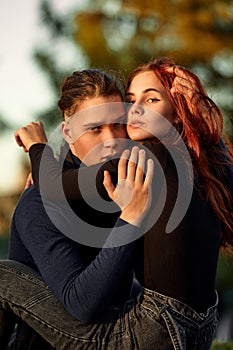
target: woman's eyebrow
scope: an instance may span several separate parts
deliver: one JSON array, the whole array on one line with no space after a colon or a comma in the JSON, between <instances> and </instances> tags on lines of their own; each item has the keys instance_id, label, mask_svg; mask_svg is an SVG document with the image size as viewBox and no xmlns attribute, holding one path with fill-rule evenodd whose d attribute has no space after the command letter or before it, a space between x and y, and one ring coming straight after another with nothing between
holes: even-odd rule
<instances>
[{"instance_id":1,"label":"woman's eyebrow","mask_svg":"<svg viewBox=\"0 0 233 350\"><path fill-rule=\"evenodd\" d=\"M134 96L134 93L128 92L127 91L126 96Z\"/></svg>"},{"instance_id":2,"label":"woman's eyebrow","mask_svg":"<svg viewBox=\"0 0 233 350\"><path fill-rule=\"evenodd\" d=\"M148 93L146 92L154 91L160 93L160 91L158 89L154 88L148 88L144 90L143 93Z\"/></svg>"},{"instance_id":3,"label":"woman's eyebrow","mask_svg":"<svg viewBox=\"0 0 233 350\"><path fill-rule=\"evenodd\" d=\"M148 92L153 91L159 93L161 92L157 89L155 88L148 88L142 91L143 94L144 92L144 94ZM128 92L127 91L126 96L133 96L136 95L132 92Z\"/></svg>"}]
</instances>

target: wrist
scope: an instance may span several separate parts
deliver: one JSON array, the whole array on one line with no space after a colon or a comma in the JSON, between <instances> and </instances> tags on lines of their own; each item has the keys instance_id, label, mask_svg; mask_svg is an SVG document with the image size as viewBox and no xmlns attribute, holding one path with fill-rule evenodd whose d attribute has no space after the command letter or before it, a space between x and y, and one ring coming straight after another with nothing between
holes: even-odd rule
<instances>
[{"instance_id":1,"label":"wrist","mask_svg":"<svg viewBox=\"0 0 233 350\"><path fill-rule=\"evenodd\" d=\"M48 143L45 141L40 141L42 140L38 141L34 141L30 142L27 146L28 150L30 150L30 148L34 145L40 145L38 144L42 145L46 145Z\"/></svg>"},{"instance_id":2,"label":"wrist","mask_svg":"<svg viewBox=\"0 0 233 350\"><path fill-rule=\"evenodd\" d=\"M135 213L129 212L125 212L123 210L119 218L124 221L135 226L140 226L143 219L143 217L142 213L138 213L138 215Z\"/></svg>"}]
</instances>

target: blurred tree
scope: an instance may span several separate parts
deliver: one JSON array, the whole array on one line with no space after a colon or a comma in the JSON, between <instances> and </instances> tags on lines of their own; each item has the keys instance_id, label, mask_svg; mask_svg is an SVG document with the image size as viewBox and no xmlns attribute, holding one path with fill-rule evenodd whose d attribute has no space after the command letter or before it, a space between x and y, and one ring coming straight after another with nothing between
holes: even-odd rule
<instances>
[{"instance_id":1,"label":"blurred tree","mask_svg":"<svg viewBox=\"0 0 233 350\"><path fill-rule=\"evenodd\" d=\"M41 6L41 13L44 23L49 30L52 42L49 47L37 49L35 57L41 66L48 74L52 87L58 91L62 78L73 69L81 68L76 66L62 68L62 61L67 56L68 46L58 56L54 55L54 47L60 43L62 38L68 43L72 42L79 50L78 58L82 56L84 67L100 67L106 69L112 69L120 71L123 76L127 76L130 70L140 63L146 62L152 58L165 55L173 57L178 64L186 66L193 70L202 80L211 96L223 111L226 117L225 126L231 137L233 120L229 118L233 115L232 97L233 93L233 2L229 0L169 0L165 2L158 1L140 0L90 0L73 10L72 16L58 15L48 0L43 0ZM53 108L44 114L48 124L54 120Z\"/></svg>"},{"instance_id":2,"label":"blurred tree","mask_svg":"<svg viewBox=\"0 0 233 350\"><path fill-rule=\"evenodd\" d=\"M10 128L10 126L1 116L0 114L0 134L1 134L7 130L11 129Z\"/></svg>"},{"instance_id":3,"label":"blurred tree","mask_svg":"<svg viewBox=\"0 0 233 350\"><path fill-rule=\"evenodd\" d=\"M89 0L88 9L76 15L77 28L76 37L77 41L84 49L93 64L103 64L103 62L112 63L122 68L122 64L125 64L127 69L131 69L141 61L145 62L153 56L169 55L185 65L192 65L196 63L210 63L210 59L225 48L233 49L232 35L233 31L233 7L231 1L193 0L172 0L164 2L156 1L123 0L119 1L104 0L100 1Z\"/></svg>"}]
</instances>

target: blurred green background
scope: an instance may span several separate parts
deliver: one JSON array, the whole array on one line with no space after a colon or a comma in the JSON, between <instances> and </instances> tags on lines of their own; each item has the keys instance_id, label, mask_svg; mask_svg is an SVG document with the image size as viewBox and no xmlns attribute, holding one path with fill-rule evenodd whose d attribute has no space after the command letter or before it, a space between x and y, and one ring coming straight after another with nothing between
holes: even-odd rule
<instances>
[{"instance_id":1,"label":"blurred green background","mask_svg":"<svg viewBox=\"0 0 233 350\"><path fill-rule=\"evenodd\" d=\"M61 84L65 76L80 68L98 67L109 71L113 71L121 78L125 79L133 68L139 64L144 63L155 57L167 55L173 57L178 65L183 65L193 70L201 79L208 93L221 109L224 115L224 129L233 141L233 17L233 1L221 0L217 1L209 0L171 0L167 1L129 0L100 0L74 1L69 9L59 10L56 1L38 0L38 15L40 22L40 29L44 34L44 40L35 41L31 49L31 56L49 87L51 97L49 106L35 113L31 120L42 120L49 134L58 123L61 117L56 104ZM219 309L222 323L218 336L219 341L233 340L233 260L221 255L218 270L217 287L220 294L220 305ZM7 258L8 237L11 217L15 205L23 188L29 169L27 158L22 154L20 178L18 188L0 194L0 258ZM0 107L0 138L11 133L19 126L6 119ZM72 64L67 64L69 55L73 57ZM233 346L229 345L221 349L233 349ZM221 345L216 343L214 349L219 349ZM12 94L18 93L12 88Z\"/></svg>"}]
</instances>

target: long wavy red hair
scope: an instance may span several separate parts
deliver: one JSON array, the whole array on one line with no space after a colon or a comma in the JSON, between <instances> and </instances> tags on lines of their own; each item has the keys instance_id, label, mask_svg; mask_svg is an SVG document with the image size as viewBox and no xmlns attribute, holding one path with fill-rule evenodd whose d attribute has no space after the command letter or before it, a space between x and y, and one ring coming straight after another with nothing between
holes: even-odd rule
<instances>
[{"instance_id":1,"label":"long wavy red hair","mask_svg":"<svg viewBox=\"0 0 233 350\"><path fill-rule=\"evenodd\" d=\"M220 110L213 100L208 97L202 84L197 76L189 70L185 69L186 76L189 76L195 90L195 101L191 101L192 109L188 108L190 105L183 94L179 93L172 94L171 89L176 76L175 72L167 71L168 67L177 67L174 61L166 56L152 61L136 68L130 75L127 82L126 89L128 90L131 83L135 76L146 71L153 71L164 87L170 100L176 112L176 118L177 122L174 125L178 130L190 152L193 161L194 173L201 183L205 191L206 197L214 211L223 223L222 246L233 252L233 200L227 185L226 174L226 165L233 165L233 150L232 145L228 138L223 132L223 117ZM225 142L226 149L221 143L221 137ZM205 111L203 116L203 107ZM224 178L226 182L224 185Z\"/></svg>"}]
</instances>

